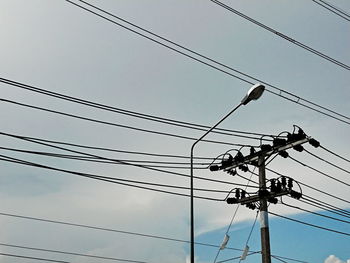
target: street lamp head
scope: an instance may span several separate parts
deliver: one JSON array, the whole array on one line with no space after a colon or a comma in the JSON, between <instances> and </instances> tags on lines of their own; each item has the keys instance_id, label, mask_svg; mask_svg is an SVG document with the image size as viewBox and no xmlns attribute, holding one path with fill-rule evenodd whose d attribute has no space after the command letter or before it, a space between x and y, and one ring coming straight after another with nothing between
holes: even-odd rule
<instances>
[{"instance_id":1,"label":"street lamp head","mask_svg":"<svg viewBox=\"0 0 350 263\"><path fill-rule=\"evenodd\" d=\"M265 86L259 83L251 87L244 98L242 99L241 104L246 105L248 103L252 100L257 100L261 96L265 89Z\"/></svg>"}]
</instances>

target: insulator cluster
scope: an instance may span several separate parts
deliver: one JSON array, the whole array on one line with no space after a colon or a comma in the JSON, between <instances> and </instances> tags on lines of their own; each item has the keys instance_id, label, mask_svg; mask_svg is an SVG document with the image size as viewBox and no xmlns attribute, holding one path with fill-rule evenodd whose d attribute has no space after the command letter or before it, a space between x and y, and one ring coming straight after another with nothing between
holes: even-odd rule
<instances>
[{"instance_id":1,"label":"insulator cluster","mask_svg":"<svg viewBox=\"0 0 350 263\"><path fill-rule=\"evenodd\" d=\"M227 203L229 204L233 204L242 203L240 202L248 197L248 196L247 192L245 190L237 188L236 190L235 188L234 195L236 197L231 197L226 199ZM245 205L245 206L253 210L257 208L257 205L254 203L256 202L248 202L243 204Z\"/></svg>"},{"instance_id":2,"label":"insulator cluster","mask_svg":"<svg viewBox=\"0 0 350 263\"><path fill-rule=\"evenodd\" d=\"M301 153L304 149L301 144L296 142L307 139L311 145L315 147L319 147L320 143L316 140L312 138L308 138L302 129L298 127L297 131L294 130L292 133L286 132L288 136L280 136L274 137L271 144L260 144L260 151L258 151L253 147L250 148L250 155L244 156L239 150L234 157L230 154L226 153L223 159L220 164L214 164L209 167L211 171L215 171L228 169L234 166L245 172L249 171L247 164L257 166L258 164L256 158L258 156L266 154L271 154L276 153L284 158L288 158L290 156L286 150L288 148L292 148ZM230 171L229 174L233 174Z\"/></svg>"},{"instance_id":3,"label":"insulator cluster","mask_svg":"<svg viewBox=\"0 0 350 263\"><path fill-rule=\"evenodd\" d=\"M238 188L236 190L235 188L234 195L236 197L231 197L226 199L227 203L230 204L234 204L241 203L241 201L247 199L248 195L246 191L242 189ZM257 208L257 206L254 201L250 202L245 202L244 205L248 208L253 210Z\"/></svg>"},{"instance_id":4,"label":"insulator cluster","mask_svg":"<svg viewBox=\"0 0 350 263\"><path fill-rule=\"evenodd\" d=\"M270 187L271 194L278 194L284 192L288 192L292 198L299 199L302 197L302 194L292 189L294 185L294 181L292 178L283 176L277 179L271 179L270 182Z\"/></svg>"}]
</instances>

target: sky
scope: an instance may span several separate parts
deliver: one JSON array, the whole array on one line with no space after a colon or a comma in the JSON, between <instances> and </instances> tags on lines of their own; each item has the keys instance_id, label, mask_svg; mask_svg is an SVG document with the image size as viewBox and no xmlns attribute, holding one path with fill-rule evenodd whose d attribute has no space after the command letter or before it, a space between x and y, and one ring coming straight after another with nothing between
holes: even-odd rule
<instances>
[{"instance_id":1,"label":"sky","mask_svg":"<svg viewBox=\"0 0 350 263\"><path fill-rule=\"evenodd\" d=\"M165 262L189 262L189 243L189 230L189 156L193 138L199 138L205 131L175 126L150 120L154 116L190 123L212 126L240 102L253 83L264 82L267 89L260 99L241 107L221 124L221 128L252 133L253 139L212 133L207 136L208 140L225 142L226 144L200 142L195 149L196 161L195 176L226 182L222 183L195 179L195 188L229 192L237 184L247 185L247 179L258 180L256 175L238 170L240 177L234 177L222 171L210 172L204 164L229 151L233 155L237 149L247 156L250 146L259 146L274 135L293 131L293 124L301 127L306 134L319 141L324 148L315 148L308 144L303 145L308 152L288 151L290 156L309 166L304 166L290 158L277 157L268 164L268 168L300 181L303 194L349 212L349 117L350 107L349 70L323 58L295 44L301 43L346 65L350 65L350 22L310 0L287 1L259 0L222 0L226 5L293 39L293 43L252 23L208 0L88 0L93 4L124 20L94 10L97 14L106 16L107 20L64 0L0 0L0 27L1 31L0 54L0 114L1 118L0 141L1 168L0 183L0 262L59 262L115 262L119 259L150 263ZM332 232L298 223L269 214L271 244L272 262L350 263L350 219L285 196L279 204L269 206L270 212L339 232ZM195 195L217 200L195 199L195 241L216 246L195 245L196 263L213 263L218 252L217 262L240 256L245 246L257 212L240 205L234 218L236 206L225 203L226 192L195 191ZM112 112L45 95L11 85L5 79L119 109ZM117 163L90 162L39 155L34 152L74 155L122 160L128 163L167 166L154 168L177 173L173 174ZM95 147L101 150L54 144L56 148L23 140L23 136ZM251 252L261 251L259 216L248 243ZM130 186L78 176L83 173L134 181ZM149 31L144 37L126 29L126 20ZM56 170L10 162L9 157L56 168ZM345 0L335 0L331 3L350 14L350 2ZM135 181L185 187L180 189L136 184ZM226 249L217 251L227 231L230 238ZM150 31L173 42L166 44L164 40L151 41ZM136 185L178 193L178 195L132 187ZM257 253L247 257L244 262L259 262L261 255ZM344 221L338 221L296 209L291 205ZM329 116L309 109L320 104ZM71 1L86 8L94 9L78 0ZM267 179L278 178L273 172L267 171ZM252 194L257 190L251 182L249 190ZM75 224L59 224L34 218ZM99 256L105 258L90 258L78 254ZM99 228L81 228L77 224ZM135 117L146 114L148 119ZM140 28L131 27L135 31L141 33ZM313 190L311 186L328 194ZM183 50L174 42L187 48ZM13 149L31 151L25 153Z\"/></svg>"}]
</instances>

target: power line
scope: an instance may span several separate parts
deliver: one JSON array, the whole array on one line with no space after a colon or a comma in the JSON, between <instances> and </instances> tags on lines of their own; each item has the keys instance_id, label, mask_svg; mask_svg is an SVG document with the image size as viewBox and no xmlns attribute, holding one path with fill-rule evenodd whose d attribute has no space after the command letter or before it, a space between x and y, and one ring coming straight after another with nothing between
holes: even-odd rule
<instances>
[{"instance_id":1,"label":"power line","mask_svg":"<svg viewBox=\"0 0 350 263\"><path fill-rule=\"evenodd\" d=\"M316 0L312 0L313 2L326 9L338 16L350 22L350 19L347 17L336 11L336 9L333 9L323 4L322 5L322 1L318 2Z\"/></svg>"},{"instance_id":2,"label":"power line","mask_svg":"<svg viewBox=\"0 0 350 263\"><path fill-rule=\"evenodd\" d=\"M336 233L341 235L350 236L350 233L339 231L332 229L324 227L309 223L295 219L288 217L277 214L270 211L268 213L276 216L279 217L292 221L315 228L320 229L331 232Z\"/></svg>"},{"instance_id":3,"label":"power line","mask_svg":"<svg viewBox=\"0 0 350 263\"><path fill-rule=\"evenodd\" d=\"M46 146L61 150L84 155L97 158L99 159L113 161L123 163L126 165L142 168L150 170L179 176L184 177L189 177L189 175L184 174L176 172L164 170L156 168L148 167L143 165L124 162L114 159L107 158L96 155L78 151L72 150L65 148L48 144L46 143L40 142L16 135L5 133L0 132L0 135L3 135L23 140L37 144ZM234 183L219 180L206 178L202 177L194 176L195 179L203 180L218 183L237 185L239 185ZM255 186L251 186L249 187L253 187ZM19 161L22 162L24 161Z\"/></svg>"},{"instance_id":4,"label":"power line","mask_svg":"<svg viewBox=\"0 0 350 263\"><path fill-rule=\"evenodd\" d=\"M344 11L338 7L337 7L333 4L331 4L328 2L324 0L319 0L319 1L335 10L345 16L349 18L350 18L350 17L349 13L348 13Z\"/></svg>"},{"instance_id":5,"label":"power line","mask_svg":"<svg viewBox=\"0 0 350 263\"><path fill-rule=\"evenodd\" d=\"M308 100L302 98L292 93L279 88L273 85L258 79L240 71L192 50L176 43L170 40L134 24L128 21L102 9L85 1L79 0L81 2L95 9L121 21L138 29L146 33L156 37L168 43L180 48L184 50L218 65L227 69L235 72L259 82L268 86L278 91L279 92L274 92L271 90L265 89L269 92L277 96L302 106L324 115L347 124L350 124L350 122L340 118L350 119L350 117L341 114L322 106ZM95 12L85 7L73 2L69 0L66 0L67 2L80 8L103 19L134 33L160 45L187 57L212 68L217 70L230 76L252 85L255 83L249 81L220 68L177 49L161 42L115 21L109 18ZM337 115L338 117L331 115L330 113ZM287 97L286 95L293 97L291 98ZM282 96L282 93L287 94ZM328 112L321 111L323 110Z\"/></svg>"},{"instance_id":6,"label":"power line","mask_svg":"<svg viewBox=\"0 0 350 263\"><path fill-rule=\"evenodd\" d=\"M278 256L274 255L270 255L273 257L278 260L280 259L284 259L295 262L304 263L309 263L309 262L301 260L291 258L287 257Z\"/></svg>"},{"instance_id":7,"label":"power line","mask_svg":"<svg viewBox=\"0 0 350 263\"><path fill-rule=\"evenodd\" d=\"M185 243L187 244L191 242L187 240L157 235L148 234L137 232L127 231L118 229L114 229L96 226L89 225L70 222L65 221L61 221L44 218L34 217L2 212L0 210L0 216L2 216L22 219L54 224L63 225L74 227L77 227L101 231L116 233L130 235L156 239L173 242ZM196 245L215 248L220 248L217 245L208 243L199 242L195 242L195 246ZM226 247L226 249L231 250L242 252L242 249L230 247ZM260 251L252 251L252 253L260 253ZM298 259L289 259L294 261L298 262ZM280 258L286 258L281 256L273 255Z\"/></svg>"},{"instance_id":8,"label":"power line","mask_svg":"<svg viewBox=\"0 0 350 263\"><path fill-rule=\"evenodd\" d=\"M95 119L78 115L68 113L60 111L52 110L50 109L22 103L11 100L0 98L0 101L15 104L15 105L29 108L38 110L52 113L64 116L82 120L96 123L115 127L128 129L136 131L148 133L165 136L168 136L181 139L192 140L196 140L196 138L176 134L157 131L146 129L125 125L109 122ZM237 144L219 141L207 140L203 140L204 142L220 144L235 146L243 147L244 146L254 147L255 146L249 145Z\"/></svg>"},{"instance_id":9,"label":"power line","mask_svg":"<svg viewBox=\"0 0 350 263\"><path fill-rule=\"evenodd\" d=\"M318 156L305 149L303 150L312 156L332 166L337 168L342 171L350 174L350 171L347 170L341 167L336 165L333 163L326 160L325 159Z\"/></svg>"},{"instance_id":10,"label":"power line","mask_svg":"<svg viewBox=\"0 0 350 263\"><path fill-rule=\"evenodd\" d=\"M67 261L56 260L44 258L34 257L20 255L16 254L0 253L0 255L9 257L13 257L25 259L29 259L39 261L53 262L60 263L71 263Z\"/></svg>"},{"instance_id":11,"label":"power line","mask_svg":"<svg viewBox=\"0 0 350 263\"><path fill-rule=\"evenodd\" d=\"M0 246L10 247L13 248L24 249L28 250L45 252L61 254L66 255L78 256L83 257L99 259L117 261L125 262L138 263L147 263L144 261L138 261L134 260L117 258L113 257L109 257L101 256L86 254L81 253L64 251L60 250L46 249L42 248L25 246L21 245L17 245L5 243L0 243Z\"/></svg>"},{"instance_id":12,"label":"power line","mask_svg":"<svg viewBox=\"0 0 350 263\"><path fill-rule=\"evenodd\" d=\"M97 175L89 173L78 172L54 167L26 161L2 155L0 155L0 160L19 164L29 166L45 169L61 172L78 176L96 180L112 183L125 186L146 190L162 193L180 196L186 197L190 197L190 195L177 192L173 192L166 190L157 189L144 186L135 185L130 183L134 183L148 185L167 187L178 188L183 189L183 187L177 186L164 185L146 182L127 180L129 179L123 179L110 177ZM213 201L224 201L226 198L219 199L201 196L195 196L195 198ZM198 191L217 192L216 190L204 189L197 189ZM229 194L229 191L224 191L224 193ZM221 193L223 191L217 190ZM128 181L129 183L124 183Z\"/></svg>"},{"instance_id":13,"label":"power line","mask_svg":"<svg viewBox=\"0 0 350 263\"><path fill-rule=\"evenodd\" d=\"M347 186L350 186L350 184L334 177L317 169L306 164L290 156L289 157L290 159L299 164L323 175L331 179Z\"/></svg>"},{"instance_id":14,"label":"power line","mask_svg":"<svg viewBox=\"0 0 350 263\"><path fill-rule=\"evenodd\" d=\"M299 184L303 186L311 189L318 192L331 197L333 198L347 203L350 204L350 201L339 197L322 190L318 189L318 188L311 186L300 181L297 181ZM266 167L266 171L267 170L271 172L280 176L287 176L283 174L271 169Z\"/></svg>"},{"instance_id":15,"label":"power line","mask_svg":"<svg viewBox=\"0 0 350 263\"><path fill-rule=\"evenodd\" d=\"M166 154L155 153L145 152L135 151L131 151L116 149L101 147L85 145L78 144L67 142L50 140L39 138L26 136L14 135L20 138L24 138L29 140L43 142L55 144L68 146L86 149L104 151L110 152L114 152L126 154L138 155L153 156L151 157L171 158L188 159L191 157L182 155ZM209 157L194 157L194 159L203 160L212 160L215 158ZM2 133L0 132L1 135L10 136L14 134Z\"/></svg>"},{"instance_id":16,"label":"power line","mask_svg":"<svg viewBox=\"0 0 350 263\"><path fill-rule=\"evenodd\" d=\"M131 183L132 183L155 186L169 188L186 190L190 190L190 188L189 187L174 185L147 182L138 180L134 180L126 179L111 177L96 175L89 174L78 172L66 170L67 172L72 173L77 173L89 176L89 177L98 179L99 178L115 181L119 181ZM57 168L52 167L30 162L14 158L2 155L0 155L0 157L4 157L0 159L0 160L5 161L12 162L25 165L42 168L53 170L59 169ZM194 190L199 191L210 192L219 193L223 193L227 194L231 192L229 191L222 190L203 188L194 188ZM232 183L235 185L242 186L244 185L240 184Z\"/></svg>"},{"instance_id":17,"label":"power line","mask_svg":"<svg viewBox=\"0 0 350 263\"><path fill-rule=\"evenodd\" d=\"M350 224L350 221L344 220L330 216L324 215L320 213L314 212L310 210L296 206L288 204L284 202L282 202L283 205L299 210L305 212L310 213L314 215L315 215L329 219L330 219L344 223Z\"/></svg>"},{"instance_id":18,"label":"power line","mask_svg":"<svg viewBox=\"0 0 350 263\"><path fill-rule=\"evenodd\" d=\"M254 19L223 3L217 0L209 0L212 2L237 15L245 19L266 30L277 35L278 36L302 48L322 58L331 62L336 65L341 67L347 70L350 70L350 66L343 63L321 52L314 49L309 46L302 43L282 33L277 31L274 29Z\"/></svg>"},{"instance_id":19,"label":"power line","mask_svg":"<svg viewBox=\"0 0 350 263\"><path fill-rule=\"evenodd\" d=\"M345 161L350 162L350 159L344 157L326 148L321 145L319 147L331 154Z\"/></svg>"},{"instance_id":20,"label":"power line","mask_svg":"<svg viewBox=\"0 0 350 263\"><path fill-rule=\"evenodd\" d=\"M211 127L207 126L190 122L186 122L147 114L142 113L119 108L111 106L104 104L93 102L92 101L70 96L60 93L50 91L46 89L43 89L4 78L0 78L0 82L9 85L44 95L71 102L90 107L106 111L120 114L133 117L156 122L184 128L188 128L196 130L205 131ZM234 130L225 129L221 128L217 128L212 132L219 134L227 135L245 138L250 139L257 139L256 137L248 136L246 135L263 136L268 136L264 134ZM272 137L272 135L267 135Z\"/></svg>"},{"instance_id":21,"label":"power line","mask_svg":"<svg viewBox=\"0 0 350 263\"><path fill-rule=\"evenodd\" d=\"M304 194L301 201L309 205L323 210L346 218L350 218L350 214L349 212L345 210L327 203L319 200L312 197L310 197Z\"/></svg>"},{"instance_id":22,"label":"power line","mask_svg":"<svg viewBox=\"0 0 350 263\"><path fill-rule=\"evenodd\" d=\"M41 222L57 224L75 227L85 228L94 230L110 232L115 233L131 235L143 237L148 238L158 239L168 241L183 243L190 243L190 241L186 240L173 238L164 236L154 235L136 232L127 231L123 230L107 228L103 227L75 223L48 219L45 218L33 217L22 215L8 213L0 212L0 216L3 216L23 219L27 220L31 220ZM219 246L212 244L199 242L195 242L196 246L197 245L216 248ZM241 251L243 250L237 248L225 247L228 249L237 251Z\"/></svg>"},{"instance_id":23,"label":"power line","mask_svg":"<svg viewBox=\"0 0 350 263\"><path fill-rule=\"evenodd\" d=\"M242 257L240 256L236 257L235 257L224 260L219 261L216 263L222 263L235 260L238 259L239 259ZM248 256L250 256L256 254L261 253L261 251L256 251L258 252L252 252L247 255Z\"/></svg>"},{"instance_id":24,"label":"power line","mask_svg":"<svg viewBox=\"0 0 350 263\"><path fill-rule=\"evenodd\" d=\"M115 164L119 164L123 165L123 161L124 162L133 164L134 163L143 165L148 167L157 168L181 169L189 169L189 166L177 166L180 165L189 165L185 162L173 162L144 160L126 159L117 159L121 162L102 160L97 158L85 156L77 155L71 155L61 154L49 152L45 152L25 150L16 148L12 148L4 147L0 146L1 150L11 151L23 153L48 157L60 158L63 159L83 161L95 163ZM211 163L195 163L196 167L193 169L207 169ZM203 167L197 167L201 165Z\"/></svg>"}]
</instances>

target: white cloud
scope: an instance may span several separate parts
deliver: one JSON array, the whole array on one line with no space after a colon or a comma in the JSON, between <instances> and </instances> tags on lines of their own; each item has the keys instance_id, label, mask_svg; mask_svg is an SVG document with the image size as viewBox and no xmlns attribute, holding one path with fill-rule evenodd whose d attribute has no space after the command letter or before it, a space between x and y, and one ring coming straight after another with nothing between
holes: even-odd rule
<instances>
[{"instance_id":1,"label":"white cloud","mask_svg":"<svg viewBox=\"0 0 350 263\"><path fill-rule=\"evenodd\" d=\"M334 255L330 255L324 262L325 263L350 263L350 259L349 258L346 262L338 258Z\"/></svg>"}]
</instances>

